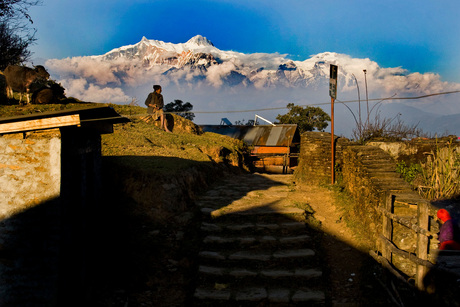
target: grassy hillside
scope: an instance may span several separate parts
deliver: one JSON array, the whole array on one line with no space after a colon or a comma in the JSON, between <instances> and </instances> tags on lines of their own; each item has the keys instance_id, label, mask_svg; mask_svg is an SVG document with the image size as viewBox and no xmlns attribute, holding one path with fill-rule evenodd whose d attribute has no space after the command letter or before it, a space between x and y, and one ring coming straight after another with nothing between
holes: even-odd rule
<instances>
[{"instance_id":1,"label":"grassy hillside","mask_svg":"<svg viewBox=\"0 0 460 307\"><path fill-rule=\"evenodd\" d=\"M245 157L248 152L248 148L243 142L224 136L212 133L202 133L199 127L184 118L174 115L167 115L169 123L173 133L167 133L159 128L159 122L153 123L147 123L141 119L146 113L146 109L136 106L89 103L70 103L66 104L38 105L21 106L17 105L0 105L0 117L6 117L86 107L103 106L111 106L121 115L129 118L131 123L114 125L114 133L102 135L102 156L111 157L118 162L131 169L136 169L145 173L166 173L170 174L190 167L197 163L208 162L238 167L245 168ZM139 157L167 157L176 159L139 159Z\"/></svg>"},{"instance_id":2,"label":"grassy hillside","mask_svg":"<svg viewBox=\"0 0 460 307\"><path fill-rule=\"evenodd\" d=\"M118 113L129 117L133 122L122 125L117 125L113 134L104 135L102 141L103 156L123 156L129 160L129 156L158 157L172 157L177 159L146 159L150 163L139 165L129 164L135 167L141 167L144 172L153 171L157 173L166 171L170 173L186 168L197 162L222 163L237 167L244 167L243 158L248 149L243 142L224 136L212 133L202 133L199 128L189 121L177 116L168 115L168 122L173 124L172 133L165 132L158 127L159 123L147 123L141 120L142 115L145 115L145 109L137 107L114 106ZM165 160L172 162L165 164Z\"/></svg>"}]
</instances>

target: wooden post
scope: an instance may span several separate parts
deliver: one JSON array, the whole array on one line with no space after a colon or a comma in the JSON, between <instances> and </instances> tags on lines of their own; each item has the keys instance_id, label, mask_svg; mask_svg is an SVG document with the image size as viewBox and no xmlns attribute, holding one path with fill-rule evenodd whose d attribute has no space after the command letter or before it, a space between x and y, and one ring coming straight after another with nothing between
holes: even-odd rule
<instances>
[{"instance_id":1,"label":"wooden post","mask_svg":"<svg viewBox=\"0 0 460 307\"><path fill-rule=\"evenodd\" d=\"M329 90L329 94L331 98L331 156L332 154L331 163L331 184L335 184L335 163L334 140L334 102L337 96L337 84L338 70L338 66L336 65L330 64L330 77Z\"/></svg>"},{"instance_id":2,"label":"wooden post","mask_svg":"<svg viewBox=\"0 0 460 307\"><path fill-rule=\"evenodd\" d=\"M331 97L331 184L334 184L335 182L335 164L334 137L334 99L335 98Z\"/></svg>"},{"instance_id":3,"label":"wooden post","mask_svg":"<svg viewBox=\"0 0 460 307\"><path fill-rule=\"evenodd\" d=\"M391 242L392 241L393 229L393 222L391 218L386 216L387 215L383 215L383 224L382 222L383 230L383 235L387 240ZM390 213L393 213L394 203L395 196L389 193L385 193L384 202L385 200L385 210ZM391 248L386 244L388 243L383 243L382 254L383 257L387 259L390 264L392 263L392 255Z\"/></svg>"},{"instance_id":4,"label":"wooden post","mask_svg":"<svg viewBox=\"0 0 460 307\"><path fill-rule=\"evenodd\" d=\"M285 174L287 173L288 166L287 162L288 158L287 159L288 155L289 154L285 154L284 156L283 154L283 168L282 173Z\"/></svg>"},{"instance_id":5,"label":"wooden post","mask_svg":"<svg viewBox=\"0 0 460 307\"><path fill-rule=\"evenodd\" d=\"M427 203L423 202L418 204L417 210L418 220L418 226L429 231L429 222L428 207ZM428 260L428 247L429 241L427 236L419 233L417 235L417 257L423 260ZM425 289L423 282L424 277L428 271L427 267L423 265L417 264L416 273L416 285L420 291Z\"/></svg>"}]
</instances>

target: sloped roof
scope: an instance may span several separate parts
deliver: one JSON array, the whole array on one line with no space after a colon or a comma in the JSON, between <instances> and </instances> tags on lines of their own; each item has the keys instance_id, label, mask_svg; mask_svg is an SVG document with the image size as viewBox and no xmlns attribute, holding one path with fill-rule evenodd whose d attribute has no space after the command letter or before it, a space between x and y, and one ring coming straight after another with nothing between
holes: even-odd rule
<instances>
[{"instance_id":1,"label":"sloped roof","mask_svg":"<svg viewBox=\"0 0 460 307\"><path fill-rule=\"evenodd\" d=\"M47 112L17 116L0 118L0 134L11 133L25 132L37 130L58 128L66 126L93 127L110 124L109 125L118 123L129 122L129 119L121 116L111 107L89 107Z\"/></svg>"},{"instance_id":2,"label":"sloped roof","mask_svg":"<svg viewBox=\"0 0 460 307\"><path fill-rule=\"evenodd\" d=\"M277 146L288 147L295 143L300 142L300 136L297 129L297 125L280 124L275 126L269 125L243 126L237 125L233 126L219 125L202 125L201 127L204 132L213 132L219 134L226 135L244 141L250 145L257 146Z\"/></svg>"}]
</instances>

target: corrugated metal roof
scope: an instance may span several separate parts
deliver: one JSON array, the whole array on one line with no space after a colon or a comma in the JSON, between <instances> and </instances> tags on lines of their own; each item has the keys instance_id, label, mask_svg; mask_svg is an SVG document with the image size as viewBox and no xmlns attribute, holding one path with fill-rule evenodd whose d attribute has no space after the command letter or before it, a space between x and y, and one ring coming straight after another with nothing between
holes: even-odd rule
<instances>
[{"instance_id":1,"label":"corrugated metal roof","mask_svg":"<svg viewBox=\"0 0 460 307\"><path fill-rule=\"evenodd\" d=\"M240 126L205 125L201 126L204 132L212 132L229 136L238 139L243 140L250 145L257 146L284 146L288 147L300 141L300 136L297 129L297 125L292 125L284 124L274 126L270 125Z\"/></svg>"}]
</instances>

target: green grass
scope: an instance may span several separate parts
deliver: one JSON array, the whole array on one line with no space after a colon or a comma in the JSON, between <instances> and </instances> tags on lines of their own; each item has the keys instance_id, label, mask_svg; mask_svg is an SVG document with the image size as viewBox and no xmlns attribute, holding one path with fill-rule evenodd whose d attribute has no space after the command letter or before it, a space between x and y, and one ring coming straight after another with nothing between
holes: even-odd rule
<instances>
[{"instance_id":1,"label":"green grass","mask_svg":"<svg viewBox=\"0 0 460 307\"><path fill-rule=\"evenodd\" d=\"M107 106L107 104L83 103L70 103L66 104L60 104L38 105L26 105L22 106L18 105L0 105L0 117L8 117L26 115L54 111L66 110L70 109L87 107L102 106Z\"/></svg>"},{"instance_id":2,"label":"green grass","mask_svg":"<svg viewBox=\"0 0 460 307\"><path fill-rule=\"evenodd\" d=\"M187 131L183 126L196 127L193 123L177 116L173 116L176 125L172 133L163 132L156 124L143 122L140 117L147 115L146 108L136 106L92 103L71 103L67 104L37 105L20 106L16 105L0 105L0 117L7 117L86 107L103 106L113 107L120 115L128 117L132 122L114 125L114 133L102 135L102 156L107 158L126 168L139 171L143 173L166 173L171 174L178 171L199 165L210 165L223 164L236 167L245 168L244 159L249 149L243 142L226 136L210 133L194 134Z\"/></svg>"}]
</instances>

